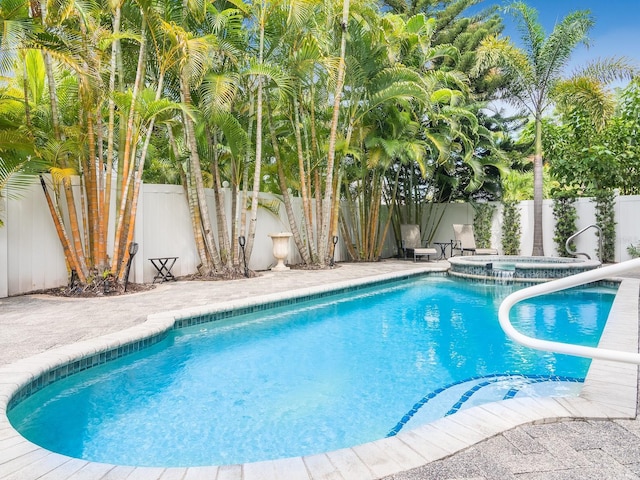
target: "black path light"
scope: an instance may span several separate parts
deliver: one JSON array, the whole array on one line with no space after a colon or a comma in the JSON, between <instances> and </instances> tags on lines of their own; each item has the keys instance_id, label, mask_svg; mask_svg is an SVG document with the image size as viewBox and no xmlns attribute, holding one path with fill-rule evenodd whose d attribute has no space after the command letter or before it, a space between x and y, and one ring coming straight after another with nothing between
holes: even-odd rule
<instances>
[{"instance_id":1,"label":"black path light","mask_svg":"<svg viewBox=\"0 0 640 480\"><path fill-rule=\"evenodd\" d=\"M335 253L336 247L338 240L338 236L334 236L332 237L333 249L330 264L331 267L335 266Z\"/></svg>"},{"instance_id":2,"label":"black path light","mask_svg":"<svg viewBox=\"0 0 640 480\"><path fill-rule=\"evenodd\" d=\"M133 258L137 252L138 250L138 243L132 242L129 245L128 254L129 252L129 257L126 266L124 288L125 293L127 290L129 276L131 264L133 260Z\"/></svg>"},{"instance_id":3,"label":"black path light","mask_svg":"<svg viewBox=\"0 0 640 480\"><path fill-rule=\"evenodd\" d=\"M244 276L248 278L249 277L247 265L246 261L246 257L245 250L246 240L245 236L239 236L238 238L239 246L241 247L243 255L244 271Z\"/></svg>"}]
</instances>

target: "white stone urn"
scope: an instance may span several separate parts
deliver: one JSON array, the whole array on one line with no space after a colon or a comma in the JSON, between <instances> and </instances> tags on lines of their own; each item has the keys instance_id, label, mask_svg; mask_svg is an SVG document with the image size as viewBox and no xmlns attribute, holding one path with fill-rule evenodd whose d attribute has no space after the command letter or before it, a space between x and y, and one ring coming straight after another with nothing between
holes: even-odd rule
<instances>
[{"instance_id":1,"label":"white stone urn","mask_svg":"<svg viewBox=\"0 0 640 480\"><path fill-rule=\"evenodd\" d=\"M288 232L280 232L278 233L272 233L267 235L272 238L273 246L273 255L277 260L277 264L270 269L273 271L279 271L290 270L285 264L284 261L287 257L289 252L289 238L292 237L292 233Z\"/></svg>"}]
</instances>

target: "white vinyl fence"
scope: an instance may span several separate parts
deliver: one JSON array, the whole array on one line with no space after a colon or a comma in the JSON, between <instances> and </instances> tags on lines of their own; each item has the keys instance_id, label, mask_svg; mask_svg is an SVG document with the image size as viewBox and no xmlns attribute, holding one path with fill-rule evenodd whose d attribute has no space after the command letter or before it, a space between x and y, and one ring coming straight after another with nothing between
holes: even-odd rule
<instances>
[{"instance_id":1,"label":"white vinyl fence","mask_svg":"<svg viewBox=\"0 0 640 480\"><path fill-rule=\"evenodd\" d=\"M20 200L7 200L5 196L0 197L0 216L6 225L0 228L0 298L65 285L69 279L62 250L39 183L35 184ZM177 276L195 273L198 261L185 195L181 186L167 185L143 185L138 211L134 241L138 243L139 249L133 261L129 280L133 282L151 282L156 273L148 258L161 257L179 257L172 271ZM272 243L267 234L289 230L285 212L282 206L278 217L264 208L259 210L255 245L249 266L252 270L266 270L276 263L272 253ZM640 205L640 197L619 197L616 209L617 230L616 261L628 260L627 245L640 242L640 222L636 221ZM475 210L468 204L457 203L448 205L433 239L436 242L449 242L453 234L451 225L455 223L472 223ZM522 214L521 254L530 254L531 250L533 203L523 201L520 207ZM550 200L544 207L544 246L546 255L557 256L553 239L553 218ZM577 203L579 229L594 222L594 205L587 199L580 199ZM589 231L577 239L578 251L590 253L597 250L597 240L593 232ZM492 224L492 245L500 250L501 209L499 205ZM392 232L387 239L382 257L396 256L396 245ZM294 264L301 261L291 238L287 263ZM349 260L341 238L336 249L336 261ZM231 195L227 190L225 209L231 219ZM213 191L208 191L211 212L214 216ZM296 211L301 215L300 200L295 198ZM274 199L274 195L264 194L264 199Z\"/></svg>"}]
</instances>

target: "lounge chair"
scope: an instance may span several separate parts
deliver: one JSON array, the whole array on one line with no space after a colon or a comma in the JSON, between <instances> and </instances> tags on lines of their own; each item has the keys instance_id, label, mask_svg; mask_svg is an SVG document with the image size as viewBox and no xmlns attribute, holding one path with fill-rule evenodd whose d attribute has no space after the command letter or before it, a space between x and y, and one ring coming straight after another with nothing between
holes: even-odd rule
<instances>
[{"instance_id":1,"label":"lounge chair","mask_svg":"<svg viewBox=\"0 0 640 480\"><path fill-rule=\"evenodd\" d=\"M430 255L436 255L437 253L436 248L427 247L423 247L421 241L421 235L419 225L415 224L402 224L401 228L402 250L403 248L405 258L413 256L414 263L419 257L427 256L427 259L430 260Z\"/></svg>"},{"instance_id":2,"label":"lounge chair","mask_svg":"<svg viewBox=\"0 0 640 480\"><path fill-rule=\"evenodd\" d=\"M469 252L474 255L497 255L499 250L492 248L477 248L476 245L473 227L471 224L453 224L455 242L452 250L458 250L462 256L465 252Z\"/></svg>"}]
</instances>

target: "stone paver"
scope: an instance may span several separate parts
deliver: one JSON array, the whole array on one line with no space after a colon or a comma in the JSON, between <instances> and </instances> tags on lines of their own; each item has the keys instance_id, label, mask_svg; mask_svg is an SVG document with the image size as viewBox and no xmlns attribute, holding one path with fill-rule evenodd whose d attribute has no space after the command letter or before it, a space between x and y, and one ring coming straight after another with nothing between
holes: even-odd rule
<instances>
[{"instance_id":1,"label":"stone paver","mask_svg":"<svg viewBox=\"0 0 640 480\"><path fill-rule=\"evenodd\" d=\"M368 264L342 264L334 270L313 271L293 270L277 274L265 271L259 278L220 282L179 282L160 285L152 291L119 297L92 299L68 299L31 295L0 299L0 367L57 347L115 332L143 323L148 315L164 311L214 304L220 302L295 290L382 274L445 266L445 264L387 261ZM414 469L384 477L388 480L465 480L516 479L520 480L555 479L640 479L640 422L635 420L597 421L580 420L560 423L523 425L502 433L440 460L433 461ZM305 458L303 463L292 459L294 469L290 472L277 472L277 478L293 478L294 470L302 475L306 466L308 478L359 478L382 477L390 456L378 463L378 474L369 475L375 459L367 458L368 467L355 462L362 460L357 449ZM260 478L261 473L238 470L239 466L225 466L207 471L186 469L182 478ZM149 478L137 476L138 469L119 467L106 471L88 464L79 470L95 469L95 478ZM359 452L362 457L376 455L374 445ZM163 478L181 478L177 471L165 471ZM73 469L79 463L71 462L58 470ZM404 453L398 460L415 461ZM0 461L0 480L6 476ZM309 474L310 470L322 472L319 477ZM341 463L351 463L349 468L339 468ZM428 430L419 433L425 441ZM424 457L428 458L427 452L416 452ZM437 451L432 458L443 457ZM420 438L413 433L406 437ZM344 475L350 468L353 475Z\"/></svg>"}]
</instances>

